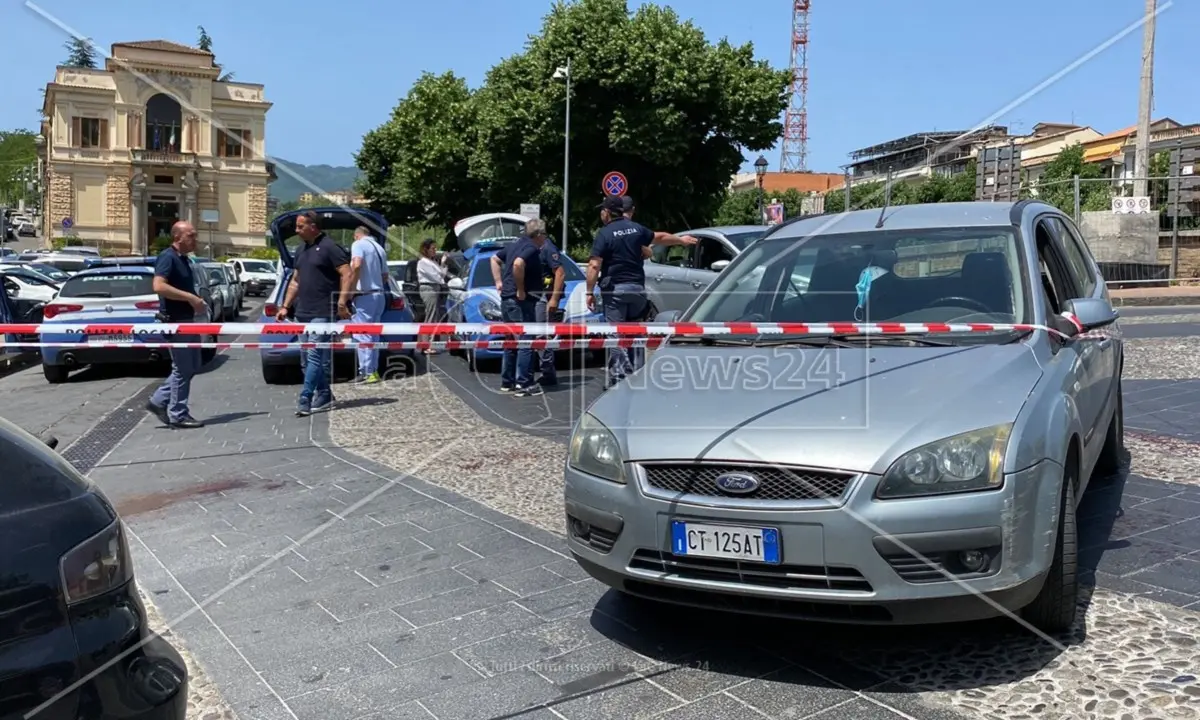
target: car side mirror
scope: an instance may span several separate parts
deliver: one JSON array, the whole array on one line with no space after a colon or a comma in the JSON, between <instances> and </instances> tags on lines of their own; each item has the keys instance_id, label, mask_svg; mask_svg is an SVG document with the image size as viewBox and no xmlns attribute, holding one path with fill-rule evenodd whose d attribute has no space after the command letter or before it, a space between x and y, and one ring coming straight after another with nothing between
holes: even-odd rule
<instances>
[{"instance_id":1,"label":"car side mirror","mask_svg":"<svg viewBox=\"0 0 1200 720\"><path fill-rule=\"evenodd\" d=\"M1072 299L1064 303L1063 314L1073 316L1076 323L1067 322L1072 328L1071 336L1110 326L1118 320L1119 314L1108 300L1095 298Z\"/></svg>"},{"instance_id":2,"label":"car side mirror","mask_svg":"<svg viewBox=\"0 0 1200 720\"><path fill-rule=\"evenodd\" d=\"M463 290L465 285L463 279L458 277L452 278L448 281L448 288L451 290Z\"/></svg>"},{"instance_id":3,"label":"car side mirror","mask_svg":"<svg viewBox=\"0 0 1200 720\"><path fill-rule=\"evenodd\" d=\"M719 260L712 263L710 267L711 270L718 273L722 271L729 266L730 262L729 260Z\"/></svg>"},{"instance_id":4,"label":"car side mirror","mask_svg":"<svg viewBox=\"0 0 1200 720\"><path fill-rule=\"evenodd\" d=\"M677 310L664 310L659 312L649 321L656 323L673 323L678 322L678 318L683 314Z\"/></svg>"}]
</instances>

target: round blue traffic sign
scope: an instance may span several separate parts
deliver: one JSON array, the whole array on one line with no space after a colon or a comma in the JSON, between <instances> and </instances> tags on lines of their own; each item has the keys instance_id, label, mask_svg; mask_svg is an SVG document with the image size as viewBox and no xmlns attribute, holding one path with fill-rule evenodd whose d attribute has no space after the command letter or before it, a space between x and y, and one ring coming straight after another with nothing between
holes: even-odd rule
<instances>
[{"instance_id":1,"label":"round blue traffic sign","mask_svg":"<svg viewBox=\"0 0 1200 720\"><path fill-rule=\"evenodd\" d=\"M66 217L61 220L62 228L67 229L71 228L73 223L71 217Z\"/></svg>"},{"instance_id":2,"label":"round blue traffic sign","mask_svg":"<svg viewBox=\"0 0 1200 720\"><path fill-rule=\"evenodd\" d=\"M620 172L613 171L605 175L602 184L605 194L612 196L621 196L625 195L628 189L628 183L626 177Z\"/></svg>"}]
</instances>

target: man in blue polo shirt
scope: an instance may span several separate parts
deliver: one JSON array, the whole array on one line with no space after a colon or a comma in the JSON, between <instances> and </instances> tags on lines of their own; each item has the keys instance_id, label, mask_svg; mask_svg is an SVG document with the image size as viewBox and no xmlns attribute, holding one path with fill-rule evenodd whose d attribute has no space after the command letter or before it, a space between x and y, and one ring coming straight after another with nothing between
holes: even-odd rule
<instances>
[{"instance_id":1,"label":"man in blue polo shirt","mask_svg":"<svg viewBox=\"0 0 1200 720\"><path fill-rule=\"evenodd\" d=\"M541 251L546 239L546 230L543 220L533 219L526 224L525 234L509 245L502 247L491 259L492 275L501 299L501 312L505 323L532 323L536 321L536 307L545 289ZM513 391L520 397L542 394L541 386L533 379L533 352L530 347L518 350L505 350L502 358L501 377L501 391Z\"/></svg>"},{"instance_id":2,"label":"man in blue polo shirt","mask_svg":"<svg viewBox=\"0 0 1200 720\"><path fill-rule=\"evenodd\" d=\"M192 224L180 220L171 227L172 243L157 256L153 281L153 290L160 298L160 314L168 323L194 323L206 310L206 303L198 295L189 254L195 250L198 234ZM167 379L155 392L147 404L147 409L169 427L184 429L200 428L202 424L191 416L188 405L191 381L202 365L202 351L198 348L177 347L170 350L172 369ZM174 342L183 343L196 341L193 337L177 335L167 338Z\"/></svg>"},{"instance_id":3,"label":"man in blue polo shirt","mask_svg":"<svg viewBox=\"0 0 1200 720\"><path fill-rule=\"evenodd\" d=\"M626 203L632 209L632 199L609 195L600 205L601 219L604 224L595 237L587 272L586 298L589 309L594 310L596 286L600 288L606 322L614 323L638 320L645 316L648 303L646 296L644 264L650 245L696 245L697 239L687 235L680 236L654 231L625 217ZM608 374L606 387L610 387L639 369L644 362L644 348L636 348L629 352L622 348L612 348L608 354Z\"/></svg>"},{"instance_id":4,"label":"man in blue polo shirt","mask_svg":"<svg viewBox=\"0 0 1200 720\"><path fill-rule=\"evenodd\" d=\"M296 218L295 233L304 241L295 254L292 274L283 303L276 316L280 322L287 320L294 302L294 321L304 323L331 323L351 318L349 305L354 281L348 254L329 236L320 229L316 212L307 211ZM330 409L335 399L331 390L332 350L328 348L307 350L303 386L299 395L296 416L303 417ZM305 342L328 343L332 339L328 334L307 333Z\"/></svg>"}]
</instances>

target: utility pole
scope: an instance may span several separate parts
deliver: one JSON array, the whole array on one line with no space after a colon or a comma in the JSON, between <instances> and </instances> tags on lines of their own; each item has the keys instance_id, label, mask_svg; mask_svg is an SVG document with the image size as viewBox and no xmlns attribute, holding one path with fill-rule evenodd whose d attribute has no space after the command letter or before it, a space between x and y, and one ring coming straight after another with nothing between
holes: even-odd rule
<instances>
[{"instance_id":1,"label":"utility pole","mask_svg":"<svg viewBox=\"0 0 1200 720\"><path fill-rule=\"evenodd\" d=\"M1153 97L1153 62L1157 6L1157 0L1146 0L1146 15L1143 30L1143 40L1137 129L1135 149L1134 196L1143 197L1148 196L1149 155L1150 131Z\"/></svg>"}]
</instances>

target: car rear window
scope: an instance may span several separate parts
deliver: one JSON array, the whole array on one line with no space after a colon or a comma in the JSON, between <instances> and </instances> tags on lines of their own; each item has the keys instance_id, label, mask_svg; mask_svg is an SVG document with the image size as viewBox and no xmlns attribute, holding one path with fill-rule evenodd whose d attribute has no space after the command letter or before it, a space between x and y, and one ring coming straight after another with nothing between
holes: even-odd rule
<instances>
[{"instance_id":1,"label":"car rear window","mask_svg":"<svg viewBox=\"0 0 1200 720\"><path fill-rule=\"evenodd\" d=\"M118 298L149 295L154 294L152 274L147 273L115 273L92 274L75 276L64 283L59 294L59 298L72 297L97 297Z\"/></svg>"},{"instance_id":2,"label":"car rear window","mask_svg":"<svg viewBox=\"0 0 1200 720\"><path fill-rule=\"evenodd\" d=\"M48 449L37 440L4 421L0 421L0 510L0 519L9 514L47 506L70 500L88 491L88 486L58 454Z\"/></svg>"},{"instance_id":3,"label":"car rear window","mask_svg":"<svg viewBox=\"0 0 1200 720\"><path fill-rule=\"evenodd\" d=\"M271 273L275 273L275 268L270 263L264 262L247 262L243 261L242 265L246 272Z\"/></svg>"}]
</instances>

